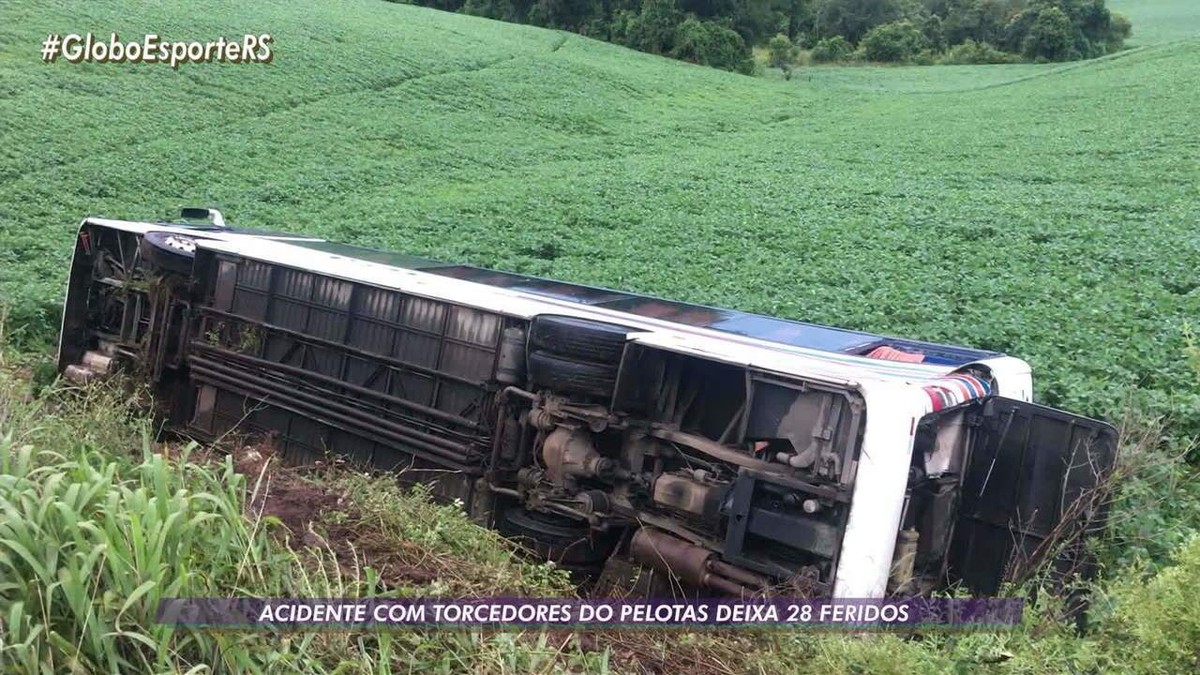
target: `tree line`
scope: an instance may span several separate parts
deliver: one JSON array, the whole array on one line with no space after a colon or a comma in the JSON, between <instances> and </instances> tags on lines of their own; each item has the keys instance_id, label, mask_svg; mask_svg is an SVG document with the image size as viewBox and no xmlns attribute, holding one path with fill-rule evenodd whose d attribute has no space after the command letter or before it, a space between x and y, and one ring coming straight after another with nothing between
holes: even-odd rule
<instances>
[{"instance_id":1,"label":"tree line","mask_svg":"<svg viewBox=\"0 0 1200 675\"><path fill-rule=\"evenodd\" d=\"M570 31L647 52L747 74L753 71L752 46L767 46L771 64L788 72L801 52L814 62L849 61L986 63L1020 61L1061 61L1095 57L1121 49L1132 28L1128 19L1105 8L1105 0L409 0L413 4L507 21Z\"/></svg>"}]
</instances>

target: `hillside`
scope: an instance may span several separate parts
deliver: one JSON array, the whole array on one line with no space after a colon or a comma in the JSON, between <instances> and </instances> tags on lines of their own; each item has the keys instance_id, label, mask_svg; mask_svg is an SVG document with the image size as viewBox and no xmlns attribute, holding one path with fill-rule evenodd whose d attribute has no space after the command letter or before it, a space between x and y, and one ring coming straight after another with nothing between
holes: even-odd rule
<instances>
[{"instance_id":1,"label":"hillside","mask_svg":"<svg viewBox=\"0 0 1200 675\"><path fill-rule=\"evenodd\" d=\"M314 4L301 12L279 0L244 6L209 0L178 7L101 2L5 7L0 28L0 99L4 108L0 173L0 293L12 306L12 322L28 343L53 337L72 232L85 213L134 218L168 217L182 204L217 204L237 223L322 234L337 239L850 327L1005 350L1033 361L1041 400L1098 414L1118 410L1135 384L1151 407L1199 429L1198 387L1183 376L1181 324L1200 313L1197 172L1200 40L1155 44L1099 61L1061 66L895 69L895 90L845 85L869 70L821 69L787 84L708 70L564 34L370 0ZM192 40L270 31L277 54L271 65L132 65L41 63L37 53L47 33L89 30L135 38L148 31ZM1158 0L1156 11L1185 6L1177 0Z\"/></svg>"}]
</instances>

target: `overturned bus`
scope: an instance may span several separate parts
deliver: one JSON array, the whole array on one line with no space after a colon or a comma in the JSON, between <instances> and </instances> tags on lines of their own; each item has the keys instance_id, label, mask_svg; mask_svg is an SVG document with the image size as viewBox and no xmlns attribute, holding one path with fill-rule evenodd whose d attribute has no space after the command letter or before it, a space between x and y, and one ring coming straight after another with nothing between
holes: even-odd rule
<instances>
[{"instance_id":1,"label":"overturned bus","mask_svg":"<svg viewBox=\"0 0 1200 675\"><path fill-rule=\"evenodd\" d=\"M58 368L78 383L120 371L149 382L165 421L185 435L212 440L232 431L270 434L287 461L305 463L329 454L431 486L441 498L460 500L472 516L568 567L622 579L649 593L682 592L738 595L779 592L862 598L919 593L956 584L986 595L1043 561L1065 572L1086 568L1083 538L1103 525L1106 505L1095 495L1115 461L1117 433L1107 424L1031 403L1031 371L1025 362L1002 354L857 332L331 243L320 239L226 227L217 212L184 210L191 222L131 222L88 217L78 232L65 303Z\"/></svg>"}]
</instances>

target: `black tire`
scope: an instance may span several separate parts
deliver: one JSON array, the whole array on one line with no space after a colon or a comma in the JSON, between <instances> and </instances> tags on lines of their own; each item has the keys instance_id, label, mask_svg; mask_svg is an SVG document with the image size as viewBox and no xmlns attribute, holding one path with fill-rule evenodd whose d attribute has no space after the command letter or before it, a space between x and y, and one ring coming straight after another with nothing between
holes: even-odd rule
<instances>
[{"instance_id":1,"label":"black tire","mask_svg":"<svg viewBox=\"0 0 1200 675\"><path fill-rule=\"evenodd\" d=\"M552 315L541 315L532 320L529 342L532 348L538 348L580 361L618 364L624 349L627 336L633 329L624 326L571 317Z\"/></svg>"},{"instance_id":2,"label":"black tire","mask_svg":"<svg viewBox=\"0 0 1200 675\"><path fill-rule=\"evenodd\" d=\"M604 562L613 549L614 542L611 537L600 537L592 533L589 523L559 515L528 510L521 506L512 506L502 511L498 524L499 531L508 538L516 540L542 557L571 570L596 566Z\"/></svg>"},{"instance_id":3,"label":"black tire","mask_svg":"<svg viewBox=\"0 0 1200 675\"><path fill-rule=\"evenodd\" d=\"M529 376L535 387L544 388L563 393L575 393L599 397L611 396L615 386L617 366L583 362L540 351L534 351L529 354L527 364Z\"/></svg>"},{"instance_id":4,"label":"black tire","mask_svg":"<svg viewBox=\"0 0 1200 675\"><path fill-rule=\"evenodd\" d=\"M140 246L143 259L155 266L163 269L184 274L191 274L195 255L195 240L190 237L167 232L152 231L145 233Z\"/></svg>"}]
</instances>

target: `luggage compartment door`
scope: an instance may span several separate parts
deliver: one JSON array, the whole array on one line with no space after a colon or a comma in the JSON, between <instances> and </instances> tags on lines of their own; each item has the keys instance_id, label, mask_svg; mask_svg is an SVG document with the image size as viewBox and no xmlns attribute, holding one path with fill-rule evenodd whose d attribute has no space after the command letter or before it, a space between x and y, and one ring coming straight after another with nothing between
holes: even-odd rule
<instances>
[{"instance_id":1,"label":"luggage compartment door","mask_svg":"<svg viewBox=\"0 0 1200 675\"><path fill-rule=\"evenodd\" d=\"M1093 489L1110 473L1117 455L1117 431L1109 424L1039 405L994 396L981 402L977 426L962 484L961 505L950 554L950 572L975 593L994 594L1004 581L1016 579L1047 556L1054 556L1053 569L1061 575L1090 574L1090 564L1083 552L1081 535L1102 529L1108 510L1102 496Z\"/></svg>"}]
</instances>

